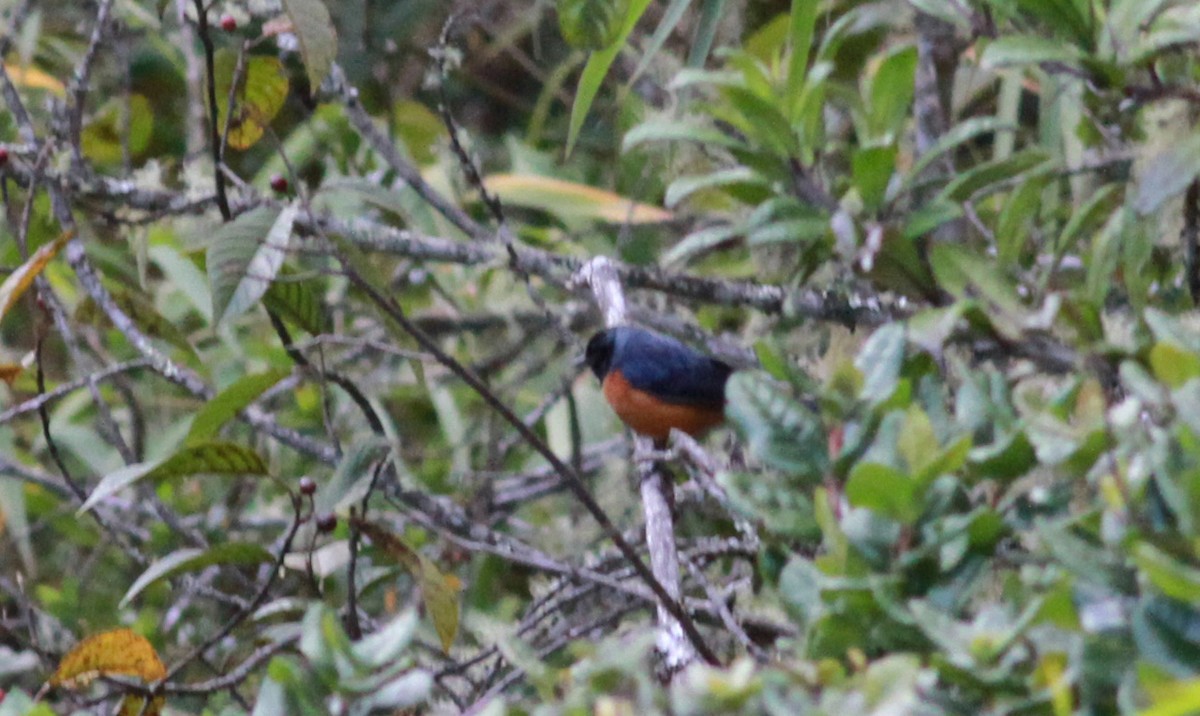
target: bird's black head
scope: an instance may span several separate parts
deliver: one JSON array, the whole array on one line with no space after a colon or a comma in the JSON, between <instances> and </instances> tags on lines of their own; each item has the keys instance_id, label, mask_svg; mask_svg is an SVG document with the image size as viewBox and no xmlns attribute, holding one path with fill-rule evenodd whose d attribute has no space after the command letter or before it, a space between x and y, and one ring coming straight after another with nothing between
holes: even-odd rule
<instances>
[{"instance_id":1,"label":"bird's black head","mask_svg":"<svg viewBox=\"0 0 1200 716\"><path fill-rule=\"evenodd\" d=\"M602 382L610 369L615 347L615 336L613 330L603 330L596 333L588 342L585 352L585 362Z\"/></svg>"}]
</instances>

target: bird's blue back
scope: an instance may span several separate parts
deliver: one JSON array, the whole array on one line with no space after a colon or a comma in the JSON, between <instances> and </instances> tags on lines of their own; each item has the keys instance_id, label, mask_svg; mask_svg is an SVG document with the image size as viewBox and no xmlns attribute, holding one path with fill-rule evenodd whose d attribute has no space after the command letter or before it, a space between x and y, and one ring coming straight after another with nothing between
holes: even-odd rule
<instances>
[{"instance_id":1,"label":"bird's blue back","mask_svg":"<svg viewBox=\"0 0 1200 716\"><path fill-rule=\"evenodd\" d=\"M732 369L726 364L695 351L677 340L635 327L623 326L614 329L614 352L610 369L617 369L633 387L671 403L720 408L724 403L724 386Z\"/></svg>"}]
</instances>

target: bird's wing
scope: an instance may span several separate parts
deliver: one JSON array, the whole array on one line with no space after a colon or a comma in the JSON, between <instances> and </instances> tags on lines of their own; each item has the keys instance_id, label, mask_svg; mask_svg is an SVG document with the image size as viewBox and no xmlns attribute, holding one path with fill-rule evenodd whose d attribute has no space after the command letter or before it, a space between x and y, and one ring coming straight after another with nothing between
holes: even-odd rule
<instances>
[{"instance_id":1,"label":"bird's wing","mask_svg":"<svg viewBox=\"0 0 1200 716\"><path fill-rule=\"evenodd\" d=\"M649 333L639 333L629 338L618 352L614 365L635 388L648 392L669 402L710 407L721 407L724 403L724 385L732 369L728 365L697 352L675 341Z\"/></svg>"}]
</instances>

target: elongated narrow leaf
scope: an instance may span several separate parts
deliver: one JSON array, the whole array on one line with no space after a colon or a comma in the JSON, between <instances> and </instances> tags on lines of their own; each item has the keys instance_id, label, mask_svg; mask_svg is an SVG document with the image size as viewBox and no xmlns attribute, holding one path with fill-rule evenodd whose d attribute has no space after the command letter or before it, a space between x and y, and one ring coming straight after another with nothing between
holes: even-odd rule
<instances>
[{"instance_id":1,"label":"elongated narrow leaf","mask_svg":"<svg viewBox=\"0 0 1200 716\"><path fill-rule=\"evenodd\" d=\"M691 47L687 59L687 67L692 68L700 68L704 66L714 43L718 27L725 16L725 7L728 0L702 0L702 4L691 43Z\"/></svg>"},{"instance_id":2,"label":"elongated narrow leaf","mask_svg":"<svg viewBox=\"0 0 1200 716\"><path fill-rule=\"evenodd\" d=\"M84 503L79 509L78 513L86 512L104 499L143 479L159 480L190 475L205 474L235 475L240 474L267 475L267 465L258 454L249 448L226 442L206 442L185 447L162 461L129 465L106 475L97 485Z\"/></svg>"},{"instance_id":3,"label":"elongated narrow leaf","mask_svg":"<svg viewBox=\"0 0 1200 716\"><path fill-rule=\"evenodd\" d=\"M590 219L614 223L644 224L669 221L673 216L670 212L655 206L637 202L608 191L585 185L544 176L530 175L501 174L488 177L484 181L486 188L508 204L543 210L564 219Z\"/></svg>"},{"instance_id":4,"label":"elongated narrow leaf","mask_svg":"<svg viewBox=\"0 0 1200 716\"><path fill-rule=\"evenodd\" d=\"M20 266L11 273L7 277L0 286L0 320L2 320L37 277L65 244L75 233L69 229L52 242L45 244L36 251Z\"/></svg>"},{"instance_id":5,"label":"elongated narrow leaf","mask_svg":"<svg viewBox=\"0 0 1200 716\"><path fill-rule=\"evenodd\" d=\"M57 96L65 96L66 89L62 82L45 72L33 66L23 67L14 63L4 62L4 69L15 86L49 91Z\"/></svg>"},{"instance_id":6,"label":"elongated narrow leaf","mask_svg":"<svg viewBox=\"0 0 1200 716\"><path fill-rule=\"evenodd\" d=\"M222 226L208 248L206 263L212 292L214 323L236 317L255 305L271 285L283 264L298 209L292 205L278 212L268 208L253 210Z\"/></svg>"},{"instance_id":7,"label":"elongated narrow leaf","mask_svg":"<svg viewBox=\"0 0 1200 716\"><path fill-rule=\"evenodd\" d=\"M187 572L193 572L212 565L253 565L273 561L272 554L259 545L251 543L226 543L207 549L186 548L176 551L150 565L130 587L120 602L120 607L124 608L138 595L154 583Z\"/></svg>"},{"instance_id":8,"label":"elongated narrow leaf","mask_svg":"<svg viewBox=\"0 0 1200 716\"><path fill-rule=\"evenodd\" d=\"M675 180L667 189L664 201L665 206L673 208L685 199L698 191L735 185L745 185L766 188L769 184L761 175L747 167L740 166L716 171L707 174L681 177Z\"/></svg>"},{"instance_id":9,"label":"elongated narrow leaf","mask_svg":"<svg viewBox=\"0 0 1200 716\"><path fill-rule=\"evenodd\" d=\"M627 132L622 142L622 150L626 151L640 144L648 142L677 141L688 141L706 145L714 145L734 149L742 149L746 146L741 140L718 130L689 121L676 121L663 119L645 122Z\"/></svg>"},{"instance_id":10,"label":"elongated narrow leaf","mask_svg":"<svg viewBox=\"0 0 1200 716\"><path fill-rule=\"evenodd\" d=\"M569 122L568 137L565 153L569 156L592 104L608 71L635 25L650 4L650 0L632 0L619 36L610 46L591 55L581 76L573 104Z\"/></svg>"},{"instance_id":11,"label":"elongated narrow leaf","mask_svg":"<svg viewBox=\"0 0 1200 716\"><path fill-rule=\"evenodd\" d=\"M807 72L807 68L818 10L819 0L792 0L789 27L789 37L790 55L787 80L788 107L793 105L800 94Z\"/></svg>"},{"instance_id":12,"label":"elongated narrow leaf","mask_svg":"<svg viewBox=\"0 0 1200 716\"><path fill-rule=\"evenodd\" d=\"M1079 58L1079 52L1076 47L1063 42L1035 36L1012 35L1000 38L990 43L984 51L980 61L985 70L1008 66L1021 66L1049 62L1075 63Z\"/></svg>"},{"instance_id":13,"label":"elongated narrow leaf","mask_svg":"<svg viewBox=\"0 0 1200 716\"><path fill-rule=\"evenodd\" d=\"M225 423L260 396L264 392L291 373L290 369L275 369L262 373L243 376L204 405L194 418L186 440L186 444L193 445L211 440Z\"/></svg>"},{"instance_id":14,"label":"elongated narrow leaf","mask_svg":"<svg viewBox=\"0 0 1200 716\"><path fill-rule=\"evenodd\" d=\"M444 649L448 652L457 633L459 617L458 598L457 594L461 586L457 578L442 573L434 563L410 547L402 540L381 526L362 520L355 519L355 525L381 549L407 569L420 586L427 614L432 621Z\"/></svg>"},{"instance_id":15,"label":"elongated narrow leaf","mask_svg":"<svg viewBox=\"0 0 1200 716\"><path fill-rule=\"evenodd\" d=\"M322 0L282 0L284 11L290 20L299 43L310 87L310 91L315 94L317 89L330 70L337 54L337 38L336 31L328 10Z\"/></svg>"},{"instance_id":16,"label":"elongated narrow leaf","mask_svg":"<svg viewBox=\"0 0 1200 716\"><path fill-rule=\"evenodd\" d=\"M657 28L643 52L642 58L627 82L627 87L631 87L645 70L680 21L693 0L672 0L665 10Z\"/></svg>"}]
</instances>

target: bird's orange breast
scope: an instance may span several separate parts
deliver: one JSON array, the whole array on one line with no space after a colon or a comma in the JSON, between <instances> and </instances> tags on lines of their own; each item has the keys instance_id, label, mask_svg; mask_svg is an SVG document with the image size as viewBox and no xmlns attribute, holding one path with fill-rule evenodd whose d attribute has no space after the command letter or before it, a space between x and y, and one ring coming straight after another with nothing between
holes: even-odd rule
<instances>
[{"instance_id":1,"label":"bird's orange breast","mask_svg":"<svg viewBox=\"0 0 1200 716\"><path fill-rule=\"evenodd\" d=\"M660 442L666 441L671 429L678 429L693 436L697 436L722 422L724 417L722 409L670 403L632 386L619 370L612 370L604 377L603 390L605 397L620 419L634 431Z\"/></svg>"}]
</instances>

